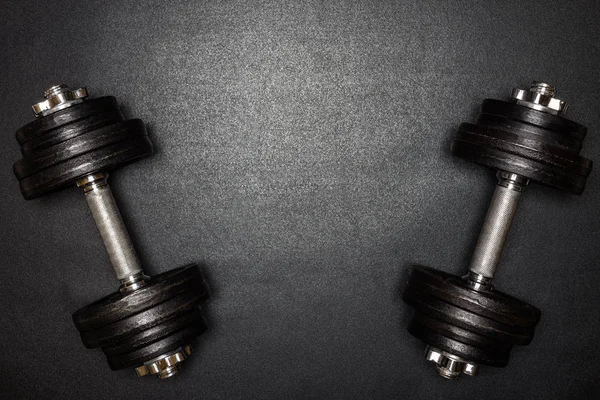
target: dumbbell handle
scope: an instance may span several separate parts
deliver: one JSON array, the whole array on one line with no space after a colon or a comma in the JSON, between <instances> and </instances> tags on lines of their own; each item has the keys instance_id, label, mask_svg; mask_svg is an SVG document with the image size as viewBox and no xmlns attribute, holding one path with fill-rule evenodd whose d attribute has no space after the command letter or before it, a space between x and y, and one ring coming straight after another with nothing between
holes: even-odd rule
<instances>
[{"instance_id":1,"label":"dumbbell handle","mask_svg":"<svg viewBox=\"0 0 600 400\"><path fill-rule=\"evenodd\" d=\"M502 250L513 220L517 210L522 191L528 183L528 179L516 174L508 173L500 171L498 174L499 181L497 185L493 196L473 255L470 267L470 271L475 274L488 278L488 282L493 277L499 262Z\"/></svg>"},{"instance_id":2,"label":"dumbbell handle","mask_svg":"<svg viewBox=\"0 0 600 400\"><path fill-rule=\"evenodd\" d=\"M108 173L98 173L86 177L76 182L79 187L83 188L86 200L106 249L116 275L123 285L135 280L139 277L144 277L141 264L119 210L107 181Z\"/></svg>"}]
</instances>

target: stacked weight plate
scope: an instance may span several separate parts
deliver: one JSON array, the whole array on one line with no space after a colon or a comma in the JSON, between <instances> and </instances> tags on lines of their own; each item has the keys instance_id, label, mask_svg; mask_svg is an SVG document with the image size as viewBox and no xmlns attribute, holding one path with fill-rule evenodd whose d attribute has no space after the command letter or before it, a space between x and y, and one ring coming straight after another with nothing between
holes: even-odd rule
<instances>
[{"instance_id":1,"label":"stacked weight plate","mask_svg":"<svg viewBox=\"0 0 600 400\"><path fill-rule=\"evenodd\" d=\"M21 128L16 133L17 140L20 145L23 158L13 165L13 170L20 184L21 191L25 199L32 199L74 183L76 180L98 171L109 171L141 157L151 155L153 151L152 144L148 138L143 122L138 119L124 120L115 98L108 96L95 99L91 99L37 119Z\"/></svg>"},{"instance_id":2,"label":"stacked weight plate","mask_svg":"<svg viewBox=\"0 0 600 400\"><path fill-rule=\"evenodd\" d=\"M491 99L485 99L482 105L481 113L476 124L462 123L452 145L452 154L469 161L495 169L514 173L554 188L576 194L581 194L585 187L586 179L592 168L592 161L579 156L587 131L586 127L561 116L537 110L515 103Z\"/></svg>"},{"instance_id":3,"label":"stacked weight plate","mask_svg":"<svg viewBox=\"0 0 600 400\"><path fill-rule=\"evenodd\" d=\"M203 333L206 327L198 305L209 297L208 287L202 276L198 267L194 265L188 265L153 277L144 287L128 293L117 292L79 310L73 314L73 320L80 333L84 345L89 349L101 347L107 358L110 368L114 370L139 366L147 361L176 349L190 344L195 337Z\"/></svg>"},{"instance_id":4,"label":"stacked weight plate","mask_svg":"<svg viewBox=\"0 0 600 400\"><path fill-rule=\"evenodd\" d=\"M503 367L508 363L510 350L515 345L526 345L530 343L541 314L540 310L524 302L498 291L477 292L468 287L465 281L451 274L425 267L414 267L411 271L406 291L403 295L403 300L415 309L413 319L408 329L411 334L430 345L472 362L499 367Z\"/></svg>"}]
</instances>

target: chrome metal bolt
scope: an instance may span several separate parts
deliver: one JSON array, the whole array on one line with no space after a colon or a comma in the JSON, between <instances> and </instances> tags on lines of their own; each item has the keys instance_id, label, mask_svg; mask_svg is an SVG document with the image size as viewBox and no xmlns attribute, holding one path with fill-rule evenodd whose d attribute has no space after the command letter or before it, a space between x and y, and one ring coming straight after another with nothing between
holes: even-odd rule
<instances>
[{"instance_id":1,"label":"chrome metal bolt","mask_svg":"<svg viewBox=\"0 0 600 400\"><path fill-rule=\"evenodd\" d=\"M434 348L428 346L426 349L426 360L432 362L439 363L442 357L443 357L442 352Z\"/></svg>"},{"instance_id":2,"label":"chrome metal bolt","mask_svg":"<svg viewBox=\"0 0 600 400\"><path fill-rule=\"evenodd\" d=\"M476 364L468 363L466 364L465 364L463 369L463 373L470 376L474 376L476 375L478 371L478 367Z\"/></svg>"},{"instance_id":3,"label":"chrome metal bolt","mask_svg":"<svg viewBox=\"0 0 600 400\"><path fill-rule=\"evenodd\" d=\"M65 92L69 90L68 86L64 84L58 84L60 85L56 85L52 86L44 91L44 96L47 100L48 99L61 93Z\"/></svg>"},{"instance_id":4,"label":"chrome metal bolt","mask_svg":"<svg viewBox=\"0 0 600 400\"><path fill-rule=\"evenodd\" d=\"M566 102L555 98L556 90L554 86L550 84L542 82L534 81L528 90L522 89L514 88L512 92L512 98L519 104L536 110L541 111L555 115L564 114L567 110L569 106Z\"/></svg>"},{"instance_id":5,"label":"chrome metal bolt","mask_svg":"<svg viewBox=\"0 0 600 400\"><path fill-rule=\"evenodd\" d=\"M88 95L87 88L83 87L76 89L70 89L66 84L60 84L52 86L44 91L44 101L34 104L32 107L36 117L42 117L72 106L81 103Z\"/></svg>"},{"instance_id":6,"label":"chrome metal bolt","mask_svg":"<svg viewBox=\"0 0 600 400\"><path fill-rule=\"evenodd\" d=\"M447 379L458 379L462 373L470 376L474 376L477 373L478 365L472 362L467 361L455 355L445 352L433 347L428 346L426 350L426 360L435 363L438 375Z\"/></svg>"},{"instance_id":7,"label":"chrome metal bolt","mask_svg":"<svg viewBox=\"0 0 600 400\"><path fill-rule=\"evenodd\" d=\"M554 97L555 93L555 87L552 85L543 82L533 81L531 85L530 86L530 91L538 93L543 95L547 95L551 97Z\"/></svg>"},{"instance_id":8,"label":"chrome metal bolt","mask_svg":"<svg viewBox=\"0 0 600 400\"><path fill-rule=\"evenodd\" d=\"M192 348L189 344L181 348L179 348L167 354L162 355L146 362L141 366L136 368L136 373L138 377L144 376L149 374L156 375L161 379L169 378L177 374L179 371L180 364L190 356L192 352Z\"/></svg>"}]
</instances>

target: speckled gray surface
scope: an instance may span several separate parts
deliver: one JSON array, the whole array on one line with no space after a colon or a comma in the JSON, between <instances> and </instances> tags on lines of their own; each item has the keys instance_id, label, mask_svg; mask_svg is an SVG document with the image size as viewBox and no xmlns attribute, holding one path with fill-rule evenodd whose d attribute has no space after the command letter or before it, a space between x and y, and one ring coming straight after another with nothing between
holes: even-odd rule
<instances>
[{"instance_id":1,"label":"speckled gray surface","mask_svg":"<svg viewBox=\"0 0 600 400\"><path fill-rule=\"evenodd\" d=\"M571 118L591 128L582 154L598 161L600 116L600 6L598 1L503 2L255 1L200 2L166 1L142 2L26 2L0 1L0 82L2 87L0 153L0 282L0 398L171 398L175 399L390 398L599 398L600 273L597 265L600 254L600 180L594 171L581 198L534 185L525 195L505 252L496 286L543 309L543 317L532 345L515 349L508 369L483 368L479 377L450 383L437 377L422 357L422 344L404 331L409 315L398 294L409 264L420 263L459 273L464 271L493 188L493 173L450 157L449 146L454 129L462 122L472 120L483 97L505 98L511 87L539 79L551 81L572 105ZM147 122L157 154L113 174L111 181L144 262L152 274L192 261L202 262L215 294L205 309L211 327L182 375L167 382L135 378L130 371L110 372L100 351L84 350L70 319L71 312L115 289L115 281L82 196L74 189L28 203L22 199L10 166L20 156L13 132L33 118L29 108L47 85L60 82L86 86L95 96L115 94L129 115Z\"/></svg>"}]
</instances>

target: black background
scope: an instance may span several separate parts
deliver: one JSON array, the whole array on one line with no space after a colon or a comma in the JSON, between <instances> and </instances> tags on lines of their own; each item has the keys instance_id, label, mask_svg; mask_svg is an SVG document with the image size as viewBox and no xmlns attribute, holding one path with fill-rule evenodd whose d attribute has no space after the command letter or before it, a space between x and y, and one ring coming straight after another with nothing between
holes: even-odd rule
<instances>
[{"instance_id":1,"label":"black background","mask_svg":"<svg viewBox=\"0 0 600 400\"><path fill-rule=\"evenodd\" d=\"M493 172L449 156L453 132L462 121L472 121L483 98L506 98L513 86L526 87L532 79L549 81L572 106L569 116L590 128L582 155L594 159L599 152L600 10L599 1L497 2L272 1L34 2L3 0L0 4L0 99L1 267L0 391L4 398L266 398L599 398L600 274L596 268L600 249L600 183L597 171L590 176L586 192L580 198L536 185L526 191L505 251L496 286L541 308L544 313L532 345L515 349L506 369L482 368L480 376L453 382L440 379L423 359L423 344L404 331L410 313L398 296L410 263L420 263L460 274L465 271L495 183ZM179 377L163 382L153 378L136 379L132 370L110 372L101 352L85 350L70 319L72 311L116 289L116 283L82 195L74 188L29 203L22 199L10 165L21 156L13 132L34 118L30 108L47 86L62 82L87 88L93 96L116 95L128 115L146 121L157 154L112 174L111 183L148 272L155 274L189 262L201 262L214 292L205 309L211 329L196 344L196 352Z\"/></svg>"}]
</instances>

